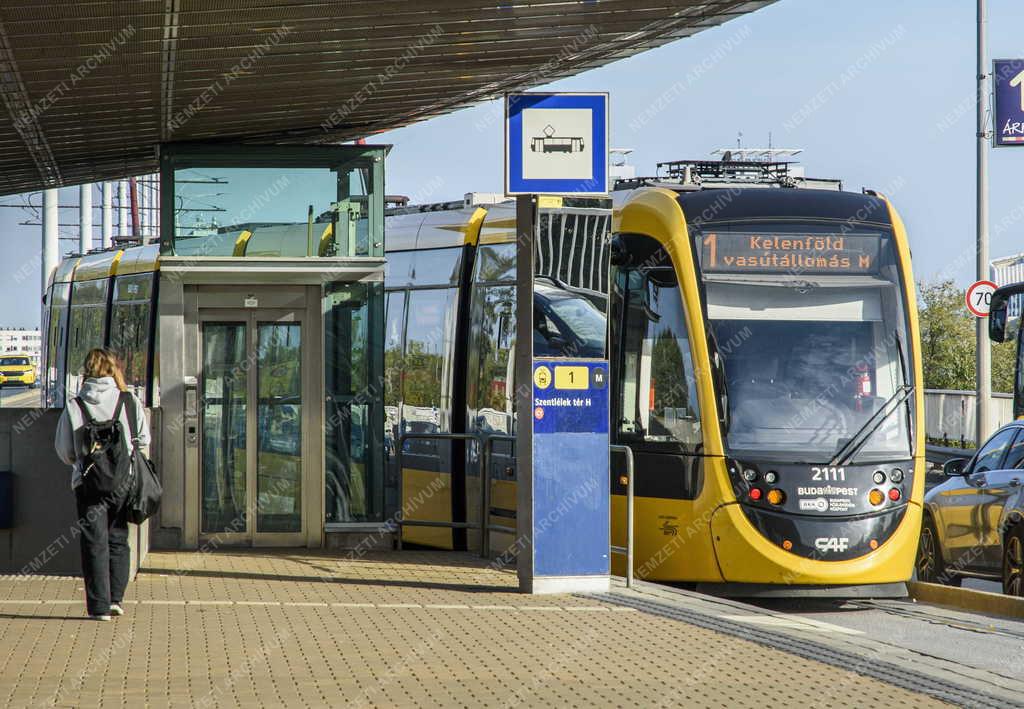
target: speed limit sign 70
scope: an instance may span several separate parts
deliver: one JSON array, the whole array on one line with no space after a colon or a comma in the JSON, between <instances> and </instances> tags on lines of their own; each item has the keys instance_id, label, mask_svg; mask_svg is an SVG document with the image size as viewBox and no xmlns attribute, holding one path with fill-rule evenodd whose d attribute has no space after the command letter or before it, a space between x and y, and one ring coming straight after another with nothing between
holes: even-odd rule
<instances>
[{"instance_id":1,"label":"speed limit sign 70","mask_svg":"<svg viewBox=\"0 0 1024 709\"><path fill-rule=\"evenodd\" d=\"M996 284L990 281L984 280L976 282L969 287L966 292L966 304L971 313L978 317L986 317L989 315L991 298L993 293L997 288Z\"/></svg>"}]
</instances>

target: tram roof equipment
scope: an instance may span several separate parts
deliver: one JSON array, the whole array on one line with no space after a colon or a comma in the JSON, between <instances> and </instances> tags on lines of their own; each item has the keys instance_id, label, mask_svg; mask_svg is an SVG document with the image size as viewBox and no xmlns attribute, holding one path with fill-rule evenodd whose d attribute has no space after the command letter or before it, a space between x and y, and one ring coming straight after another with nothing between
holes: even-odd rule
<instances>
[{"instance_id":1,"label":"tram roof equipment","mask_svg":"<svg viewBox=\"0 0 1024 709\"><path fill-rule=\"evenodd\" d=\"M842 190L842 181L837 179L804 177L801 165L790 161L737 160L727 159L717 160L676 160L657 163L657 175L618 179L613 190L620 191L646 186L658 186L680 191L733 187L759 187L812 188L832 190Z\"/></svg>"}]
</instances>

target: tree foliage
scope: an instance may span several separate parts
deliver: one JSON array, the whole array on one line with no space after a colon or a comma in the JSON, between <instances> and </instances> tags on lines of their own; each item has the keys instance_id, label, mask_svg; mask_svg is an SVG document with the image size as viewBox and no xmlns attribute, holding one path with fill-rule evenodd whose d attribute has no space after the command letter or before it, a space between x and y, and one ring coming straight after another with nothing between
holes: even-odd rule
<instances>
[{"instance_id":1,"label":"tree foliage","mask_svg":"<svg viewBox=\"0 0 1024 709\"><path fill-rule=\"evenodd\" d=\"M924 382L926 389L974 390L975 386L975 331L976 319L966 310L965 291L956 287L951 279L932 283L919 283L918 289ZM1012 392L1015 343L992 344L992 389L997 392Z\"/></svg>"}]
</instances>

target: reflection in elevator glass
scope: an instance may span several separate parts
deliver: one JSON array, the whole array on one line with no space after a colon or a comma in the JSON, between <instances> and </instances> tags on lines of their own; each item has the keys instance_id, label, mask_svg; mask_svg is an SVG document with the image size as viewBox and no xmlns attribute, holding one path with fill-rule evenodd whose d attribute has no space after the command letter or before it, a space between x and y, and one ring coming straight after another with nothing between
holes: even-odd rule
<instances>
[{"instance_id":1,"label":"reflection in elevator glass","mask_svg":"<svg viewBox=\"0 0 1024 709\"><path fill-rule=\"evenodd\" d=\"M302 422L301 357L301 325L297 323L259 323L256 359L258 383L257 397L257 532L301 532Z\"/></svg>"},{"instance_id":2,"label":"reflection in elevator glass","mask_svg":"<svg viewBox=\"0 0 1024 709\"><path fill-rule=\"evenodd\" d=\"M327 287L324 310L324 367L325 523L330 524L347 524L379 521L383 519L383 479L381 473L382 446L380 433L382 376L379 372L382 362L380 350L381 322L372 315L383 291L379 284L332 284Z\"/></svg>"},{"instance_id":3,"label":"reflection in elevator glass","mask_svg":"<svg viewBox=\"0 0 1024 709\"><path fill-rule=\"evenodd\" d=\"M246 464L247 460L246 427L248 393L245 360L245 339L246 326L242 323L207 322L203 324L202 431L202 533L246 532Z\"/></svg>"}]
</instances>

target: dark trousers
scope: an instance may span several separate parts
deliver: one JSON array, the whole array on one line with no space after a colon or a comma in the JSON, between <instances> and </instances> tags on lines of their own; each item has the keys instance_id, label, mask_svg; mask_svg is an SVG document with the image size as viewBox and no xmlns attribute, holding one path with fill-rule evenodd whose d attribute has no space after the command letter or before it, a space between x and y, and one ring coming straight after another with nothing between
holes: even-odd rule
<instances>
[{"instance_id":1,"label":"dark trousers","mask_svg":"<svg viewBox=\"0 0 1024 709\"><path fill-rule=\"evenodd\" d=\"M80 540L83 573L88 613L92 615L104 615L109 613L111 604L121 604L127 586L130 570L130 551L128 543L128 525L123 500L96 500L85 494L81 486L75 490L81 535Z\"/></svg>"}]
</instances>

